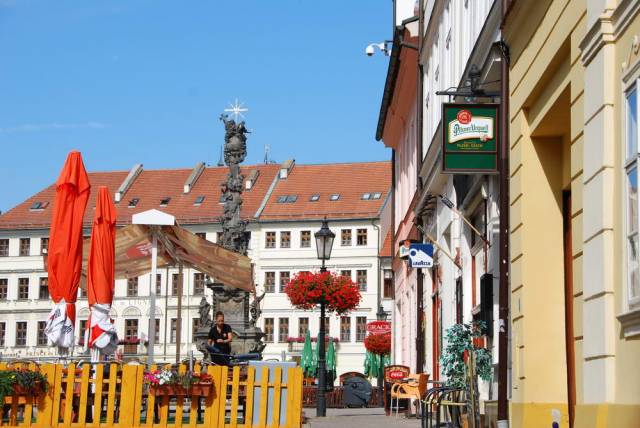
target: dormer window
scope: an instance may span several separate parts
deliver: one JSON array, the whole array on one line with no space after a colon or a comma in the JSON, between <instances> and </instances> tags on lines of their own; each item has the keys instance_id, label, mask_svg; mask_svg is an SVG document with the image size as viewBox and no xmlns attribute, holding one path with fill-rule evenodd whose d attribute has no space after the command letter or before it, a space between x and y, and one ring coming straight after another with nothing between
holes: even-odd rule
<instances>
[{"instance_id":1,"label":"dormer window","mask_svg":"<svg viewBox=\"0 0 640 428\"><path fill-rule=\"evenodd\" d=\"M196 206L200 206L203 202L205 198L205 196L199 196L195 199L194 204Z\"/></svg>"},{"instance_id":2,"label":"dormer window","mask_svg":"<svg viewBox=\"0 0 640 428\"><path fill-rule=\"evenodd\" d=\"M372 197L372 199L377 200L381 198L381 192L375 192Z\"/></svg>"},{"instance_id":3,"label":"dormer window","mask_svg":"<svg viewBox=\"0 0 640 428\"><path fill-rule=\"evenodd\" d=\"M332 194L330 197L330 201L338 201L340 198L340 194Z\"/></svg>"},{"instance_id":4,"label":"dormer window","mask_svg":"<svg viewBox=\"0 0 640 428\"><path fill-rule=\"evenodd\" d=\"M364 193L361 198L363 200L367 200L371 199L371 193Z\"/></svg>"},{"instance_id":5,"label":"dormer window","mask_svg":"<svg viewBox=\"0 0 640 428\"><path fill-rule=\"evenodd\" d=\"M317 202L319 200L320 196L319 194L315 194L311 196L310 199L311 202Z\"/></svg>"},{"instance_id":6,"label":"dormer window","mask_svg":"<svg viewBox=\"0 0 640 428\"><path fill-rule=\"evenodd\" d=\"M162 199L161 198L160 205L162 207L167 207L171 199L170 197L166 197Z\"/></svg>"},{"instance_id":7,"label":"dormer window","mask_svg":"<svg viewBox=\"0 0 640 428\"><path fill-rule=\"evenodd\" d=\"M131 208L136 207L139 202L140 199L138 198L134 198L130 200L128 204L128 208Z\"/></svg>"},{"instance_id":8,"label":"dormer window","mask_svg":"<svg viewBox=\"0 0 640 428\"><path fill-rule=\"evenodd\" d=\"M293 203L297 201L297 195L289 195L288 197L287 195L286 202L289 203Z\"/></svg>"},{"instance_id":9,"label":"dormer window","mask_svg":"<svg viewBox=\"0 0 640 428\"><path fill-rule=\"evenodd\" d=\"M37 210L44 210L49 204L49 202L34 202L30 208L30 210L34 211Z\"/></svg>"},{"instance_id":10,"label":"dormer window","mask_svg":"<svg viewBox=\"0 0 640 428\"><path fill-rule=\"evenodd\" d=\"M287 197L286 195L282 195L284 196L279 196L277 200L277 203L286 203Z\"/></svg>"}]
</instances>

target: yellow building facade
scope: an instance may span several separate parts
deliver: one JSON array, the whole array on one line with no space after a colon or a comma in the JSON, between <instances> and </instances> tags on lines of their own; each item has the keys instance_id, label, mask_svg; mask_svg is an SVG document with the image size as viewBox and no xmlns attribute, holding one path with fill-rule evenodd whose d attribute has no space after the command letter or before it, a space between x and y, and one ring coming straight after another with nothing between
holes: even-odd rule
<instances>
[{"instance_id":1,"label":"yellow building facade","mask_svg":"<svg viewBox=\"0 0 640 428\"><path fill-rule=\"evenodd\" d=\"M560 427L639 427L640 423L640 278L638 271L638 211L637 180L638 138L636 93L640 93L640 1L634 0L513 0L503 23L503 37L510 50L510 138L511 349L512 353L510 419L512 427L543 427L558 421Z\"/></svg>"}]
</instances>

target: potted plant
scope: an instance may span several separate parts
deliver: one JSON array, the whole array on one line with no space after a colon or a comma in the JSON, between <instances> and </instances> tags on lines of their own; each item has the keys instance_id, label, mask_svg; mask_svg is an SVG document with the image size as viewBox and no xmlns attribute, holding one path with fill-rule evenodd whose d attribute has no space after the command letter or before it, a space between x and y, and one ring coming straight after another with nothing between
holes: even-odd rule
<instances>
[{"instance_id":1,"label":"potted plant","mask_svg":"<svg viewBox=\"0 0 640 428\"><path fill-rule=\"evenodd\" d=\"M211 376L205 373L188 372L181 374L175 370L169 369L160 369L162 370L148 371L144 373L144 381L149 387L149 392L154 395L159 396L206 396L210 395L213 385Z\"/></svg>"},{"instance_id":2,"label":"potted plant","mask_svg":"<svg viewBox=\"0 0 640 428\"><path fill-rule=\"evenodd\" d=\"M450 386L460 388L466 388L468 375L466 362L470 353L473 353L475 364L475 371L482 380L490 381L492 374L492 363L491 354L488 349L481 347L477 347L474 343L474 339L479 338L484 328L482 322L470 324L456 324L447 329L446 334L446 346L443 354L440 359L443 373L447 378L447 382Z\"/></svg>"},{"instance_id":3,"label":"potted plant","mask_svg":"<svg viewBox=\"0 0 640 428\"><path fill-rule=\"evenodd\" d=\"M4 398L11 395L22 396L38 396L47 392L49 387L46 376L42 374L39 370L21 369L0 370L0 402L4 402Z\"/></svg>"},{"instance_id":4,"label":"potted plant","mask_svg":"<svg viewBox=\"0 0 640 428\"><path fill-rule=\"evenodd\" d=\"M284 290L293 306L299 309L309 310L314 308L324 300L326 310L330 313L343 314L355 309L361 301L361 295L356 284L350 278L343 276L339 276L329 272L312 273L308 272L300 272L294 276L286 286Z\"/></svg>"}]
</instances>

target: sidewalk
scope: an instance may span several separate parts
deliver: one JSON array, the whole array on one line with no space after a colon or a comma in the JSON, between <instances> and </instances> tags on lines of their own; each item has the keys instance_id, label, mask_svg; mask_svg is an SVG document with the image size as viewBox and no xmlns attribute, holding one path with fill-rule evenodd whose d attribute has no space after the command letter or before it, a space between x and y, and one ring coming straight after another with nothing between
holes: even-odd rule
<instances>
[{"instance_id":1,"label":"sidewalk","mask_svg":"<svg viewBox=\"0 0 640 428\"><path fill-rule=\"evenodd\" d=\"M420 420L416 419L406 419L402 413L398 417L392 416L385 416L384 408L359 408L347 409L327 409L327 416L324 418L315 418L315 409L304 409L308 420L304 427L309 428L333 428L337 427L360 428L375 428L379 427L390 428L420 428Z\"/></svg>"}]
</instances>

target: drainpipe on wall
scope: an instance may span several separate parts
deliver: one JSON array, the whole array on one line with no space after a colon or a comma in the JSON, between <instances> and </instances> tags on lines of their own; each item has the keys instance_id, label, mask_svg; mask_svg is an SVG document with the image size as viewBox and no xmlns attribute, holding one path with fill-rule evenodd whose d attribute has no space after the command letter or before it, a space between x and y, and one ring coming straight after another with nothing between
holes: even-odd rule
<instances>
[{"instance_id":1,"label":"drainpipe on wall","mask_svg":"<svg viewBox=\"0 0 640 428\"><path fill-rule=\"evenodd\" d=\"M509 117L509 57L507 44L501 39L502 56L501 65L501 86L500 131L502 139L500 146L500 182L499 186L500 196L500 205L499 224L500 228L499 241L500 274L499 291L499 309L498 320L499 324L498 369L498 428L508 428L509 424L508 416L508 388L509 330L508 332L510 318L509 311L510 298L509 281L509 179L509 149L508 145ZM502 0L502 15L503 23L510 6L511 0Z\"/></svg>"},{"instance_id":2,"label":"drainpipe on wall","mask_svg":"<svg viewBox=\"0 0 640 428\"><path fill-rule=\"evenodd\" d=\"M420 0L418 9L419 17L418 51L417 56L417 61L418 85L416 105L417 109L416 139L417 149L416 147L417 160L416 165L417 169L416 173L417 193L420 194L423 188L420 174L423 158L422 148L423 132L423 68L421 62L421 58L424 28L424 0ZM416 290L417 295L416 340L416 370L418 374L423 372L425 357L424 300L424 276L422 268L418 268ZM418 239L421 243L424 239L422 228L418 226ZM422 219L418 214L417 221L417 225L422 226Z\"/></svg>"}]
</instances>

